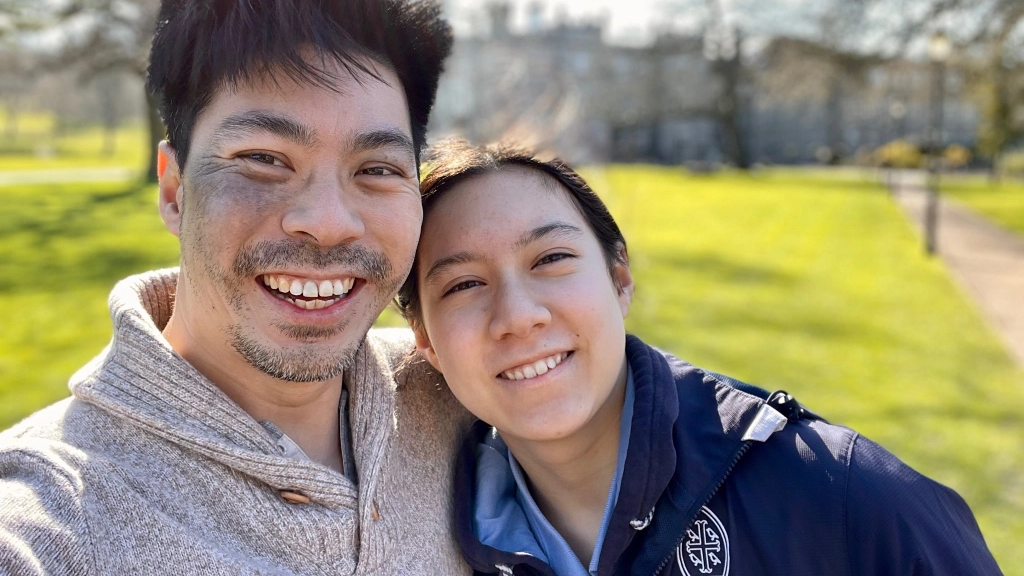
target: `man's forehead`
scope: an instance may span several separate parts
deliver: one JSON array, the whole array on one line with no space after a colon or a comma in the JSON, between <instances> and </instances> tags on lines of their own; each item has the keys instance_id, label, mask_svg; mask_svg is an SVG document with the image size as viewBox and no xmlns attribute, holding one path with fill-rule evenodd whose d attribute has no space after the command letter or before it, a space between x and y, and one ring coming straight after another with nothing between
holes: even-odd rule
<instances>
[{"instance_id":1,"label":"man's forehead","mask_svg":"<svg viewBox=\"0 0 1024 576\"><path fill-rule=\"evenodd\" d=\"M355 140L364 132L400 131L410 140L411 124L405 94L393 88L399 85L396 77L389 82L368 78L355 78L351 76L335 89L298 82L286 77L282 82L271 78L255 82L236 83L215 91L211 100L196 120L196 131L218 140L260 131L281 134L306 145L314 145L319 138L329 134L334 138Z\"/></svg>"},{"instance_id":2,"label":"man's forehead","mask_svg":"<svg viewBox=\"0 0 1024 576\"><path fill-rule=\"evenodd\" d=\"M324 91L327 98L330 93L345 96L360 88L364 89L375 84L383 85L404 94L403 86L392 66L370 57L360 57L344 61L334 57L311 54L306 56L307 66L301 69L285 64L268 64L242 76L224 78L214 90L214 95L235 96L252 93L286 95L296 92L314 89Z\"/></svg>"}]
</instances>

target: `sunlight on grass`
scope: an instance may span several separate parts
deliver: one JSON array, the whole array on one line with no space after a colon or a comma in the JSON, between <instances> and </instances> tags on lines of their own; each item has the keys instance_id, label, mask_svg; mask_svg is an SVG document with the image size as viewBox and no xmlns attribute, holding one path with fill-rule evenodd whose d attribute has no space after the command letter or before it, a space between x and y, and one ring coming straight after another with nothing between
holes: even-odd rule
<instances>
[{"instance_id":1,"label":"sunlight on grass","mask_svg":"<svg viewBox=\"0 0 1024 576\"><path fill-rule=\"evenodd\" d=\"M1024 452L1024 378L937 261L923 257L909 225L879 185L852 174L785 172L691 176L676 168L610 167L590 169L585 174L609 204L627 236L638 292L627 323L631 332L694 363L773 389L784 388L831 421L852 427L878 441L919 470L958 490L974 508L985 536L1007 574L1024 576ZM4 207L0 220L0 317L5 328L0 334L0 428L67 394L66 378L106 344L111 332L105 296L119 277L176 263L177 240L165 231L155 209L155 188L110 184L0 187ZM390 307L378 324L404 325Z\"/></svg>"},{"instance_id":2,"label":"sunlight on grass","mask_svg":"<svg viewBox=\"0 0 1024 576\"><path fill-rule=\"evenodd\" d=\"M992 183L985 177L966 178L962 177L947 177L942 184L943 193L951 196L1002 227L1017 233L1024 234L1024 183L1015 180Z\"/></svg>"},{"instance_id":3,"label":"sunlight on grass","mask_svg":"<svg viewBox=\"0 0 1024 576\"><path fill-rule=\"evenodd\" d=\"M0 140L0 171L11 171L113 167L143 169L149 158L149 143L145 125L134 123L120 127L116 132L113 149L109 155L105 149L106 134L101 126L92 126L69 129L62 133L56 132L52 118L38 114L19 117L17 136L4 135ZM0 126L4 125L2 110L0 110Z\"/></svg>"},{"instance_id":4,"label":"sunlight on grass","mask_svg":"<svg viewBox=\"0 0 1024 576\"><path fill-rule=\"evenodd\" d=\"M1024 455L1024 377L937 260L924 258L907 223L880 186L862 180L830 181L794 173L776 172L754 176L694 177L677 170L645 167L621 167L587 173L596 189L607 198L628 239L638 292L627 323L631 331L693 363L756 383L770 390L783 388L833 422L850 426L885 446L917 469L958 490L973 507L989 543L1007 574L1024 574Z\"/></svg>"},{"instance_id":5,"label":"sunlight on grass","mask_svg":"<svg viewBox=\"0 0 1024 576\"><path fill-rule=\"evenodd\" d=\"M128 188L121 184L1 187L0 192L5 208L0 214L0 251L6 255L0 262L0 315L5 329L0 332L0 428L5 428L31 411L67 395L67 378L105 345L110 338L111 326L105 299L116 280L136 272L177 263L177 240L165 230L156 211L156 187Z\"/></svg>"}]
</instances>

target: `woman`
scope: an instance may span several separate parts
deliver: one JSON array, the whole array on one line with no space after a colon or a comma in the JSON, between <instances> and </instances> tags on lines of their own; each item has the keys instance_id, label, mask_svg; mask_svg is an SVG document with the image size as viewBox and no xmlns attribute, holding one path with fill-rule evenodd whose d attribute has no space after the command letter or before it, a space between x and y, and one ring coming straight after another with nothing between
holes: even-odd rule
<instances>
[{"instance_id":1,"label":"woman","mask_svg":"<svg viewBox=\"0 0 1024 576\"><path fill-rule=\"evenodd\" d=\"M465 558L477 573L572 576L592 574L999 574L970 512L957 494L913 472L884 450L848 429L832 426L807 413L789 395L764 391L694 367L626 335L624 325L634 290L624 238L603 203L574 171L559 161L543 162L526 151L506 146L476 148L458 140L441 143L428 156L429 171L423 182L424 226L414 268L398 299L415 332L418 352L443 374L454 395L478 418L461 451L455 489L457 531Z\"/></svg>"}]
</instances>

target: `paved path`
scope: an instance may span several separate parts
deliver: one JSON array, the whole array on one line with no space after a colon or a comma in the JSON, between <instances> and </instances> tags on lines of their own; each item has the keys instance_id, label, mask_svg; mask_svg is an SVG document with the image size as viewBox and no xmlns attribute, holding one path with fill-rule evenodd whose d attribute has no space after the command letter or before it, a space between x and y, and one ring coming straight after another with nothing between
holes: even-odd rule
<instances>
[{"instance_id":1,"label":"paved path","mask_svg":"<svg viewBox=\"0 0 1024 576\"><path fill-rule=\"evenodd\" d=\"M100 167L96 168L67 168L0 171L0 186L13 185L56 184L82 182L114 182L128 180L138 175L138 170L121 167Z\"/></svg>"},{"instance_id":2,"label":"paved path","mask_svg":"<svg viewBox=\"0 0 1024 576\"><path fill-rule=\"evenodd\" d=\"M937 245L939 254L968 294L972 296L993 327L1005 341L1010 354L1024 368L1024 237L999 228L957 202L943 196L939 211ZM891 183L896 199L919 231L922 227L926 195L926 174L919 171L893 173Z\"/></svg>"}]
</instances>

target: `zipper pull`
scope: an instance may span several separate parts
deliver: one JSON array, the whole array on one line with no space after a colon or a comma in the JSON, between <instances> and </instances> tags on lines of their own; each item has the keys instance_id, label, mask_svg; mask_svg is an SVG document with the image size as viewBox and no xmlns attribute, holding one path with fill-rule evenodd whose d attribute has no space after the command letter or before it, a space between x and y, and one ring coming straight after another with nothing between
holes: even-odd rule
<instances>
[{"instance_id":1,"label":"zipper pull","mask_svg":"<svg viewBox=\"0 0 1024 576\"><path fill-rule=\"evenodd\" d=\"M787 417L767 403L764 403L761 407L742 437L742 441L750 441L765 442L772 434L783 429L788 421Z\"/></svg>"}]
</instances>

